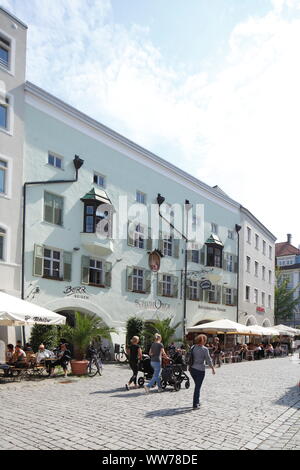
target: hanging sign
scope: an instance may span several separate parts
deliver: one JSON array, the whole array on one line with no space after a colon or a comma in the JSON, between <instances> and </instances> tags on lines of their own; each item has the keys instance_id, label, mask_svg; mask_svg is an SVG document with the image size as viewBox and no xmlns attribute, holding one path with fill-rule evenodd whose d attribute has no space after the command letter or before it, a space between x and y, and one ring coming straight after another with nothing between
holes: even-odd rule
<instances>
[{"instance_id":1,"label":"hanging sign","mask_svg":"<svg viewBox=\"0 0 300 470\"><path fill-rule=\"evenodd\" d=\"M155 250L149 254L149 266L152 272L158 272L160 268L161 258L161 257L158 251L156 250Z\"/></svg>"},{"instance_id":2,"label":"hanging sign","mask_svg":"<svg viewBox=\"0 0 300 470\"><path fill-rule=\"evenodd\" d=\"M201 289L204 290L210 290L212 289L212 285L211 281L207 280L203 280L200 284Z\"/></svg>"}]
</instances>

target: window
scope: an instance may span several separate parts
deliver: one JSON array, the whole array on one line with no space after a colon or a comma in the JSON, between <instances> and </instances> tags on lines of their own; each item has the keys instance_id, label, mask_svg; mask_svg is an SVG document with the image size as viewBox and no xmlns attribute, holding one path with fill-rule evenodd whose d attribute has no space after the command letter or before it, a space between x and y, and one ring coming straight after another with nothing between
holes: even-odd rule
<instances>
[{"instance_id":1,"label":"window","mask_svg":"<svg viewBox=\"0 0 300 470\"><path fill-rule=\"evenodd\" d=\"M8 97L6 97L1 99L0 100L0 128L7 130L8 130L9 126L9 108L10 102Z\"/></svg>"},{"instance_id":2,"label":"window","mask_svg":"<svg viewBox=\"0 0 300 470\"><path fill-rule=\"evenodd\" d=\"M43 277L52 278L57 279L57 280L61 278L61 252L59 251L53 250L46 248L44 250L44 268Z\"/></svg>"},{"instance_id":3,"label":"window","mask_svg":"<svg viewBox=\"0 0 300 470\"><path fill-rule=\"evenodd\" d=\"M211 289L208 292L208 302L211 303L216 303L217 301L216 290L216 286L212 285Z\"/></svg>"},{"instance_id":4,"label":"window","mask_svg":"<svg viewBox=\"0 0 300 470\"><path fill-rule=\"evenodd\" d=\"M192 244L189 244L189 248L187 252L188 260L188 261L193 262L199 264L200 262L200 254L199 245L194 243L190 243Z\"/></svg>"},{"instance_id":5,"label":"window","mask_svg":"<svg viewBox=\"0 0 300 470\"><path fill-rule=\"evenodd\" d=\"M230 272L233 272L234 265L233 264L233 255L231 255L227 253L226 256L226 270Z\"/></svg>"},{"instance_id":6,"label":"window","mask_svg":"<svg viewBox=\"0 0 300 470\"><path fill-rule=\"evenodd\" d=\"M94 173L94 183L101 187L105 188L106 184L106 177L100 174L96 173Z\"/></svg>"},{"instance_id":7,"label":"window","mask_svg":"<svg viewBox=\"0 0 300 470\"><path fill-rule=\"evenodd\" d=\"M47 222L57 225L62 226L63 222L63 198L59 196L46 192L44 194L44 220Z\"/></svg>"},{"instance_id":8,"label":"window","mask_svg":"<svg viewBox=\"0 0 300 470\"><path fill-rule=\"evenodd\" d=\"M228 305L233 305L233 289L230 288L226 288L225 291L225 304Z\"/></svg>"},{"instance_id":9,"label":"window","mask_svg":"<svg viewBox=\"0 0 300 470\"><path fill-rule=\"evenodd\" d=\"M175 239L173 235L170 236L162 233L161 231L160 234L159 245L159 249L165 257L166 256L173 257L178 259L179 257L180 240L179 239Z\"/></svg>"},{"instance_id":10,"label":"window","mask_svg":"<svg viewBox=\"0 0 300 470\"><path fill-rule=\"evenodd\" d=\"M163 241L163 255L166 256L172 256L173 252L173 237L169 237L171 238L165 239Z\"/></svg>"},{"instance_id":11,"label":"window","mask_svg":"<svg viewBox=\"0 0 300 470\"><path fill-rule=\"evenodd\" d=\"M111 208L108 204L90 203L85 203L84 208L84 227L83 229L84 233L97 233L102 235L105 237L110 237L112 232L112 219Z\"/></svg>"},{"instance_id":12,"label":"window","mask_svg":"<svg viewBox=\"0 0 300 470\"><path fill-rule=\"evenodd\" d=\"M247 228L247 241L250 245L251 243L251 230L248 226Z\"/></svg>"},{"instance_id":13,"label":"window","mask_svg":"<svg viewBox=\"0 0 300 470\"><path fill-rule=\"evenodd\" d=\"M172 275L166 274L159 274L158 279L158 296L174 297L178 297L178 278Z\"/></svg>"},{"instance_id":14,"label":"window","mask_svg":"<svg viewBox=\"0 0 300 470\"><path fill-rule=\"evenodd\" d=\"M268 307L271 308L271 295L268 295Z\"/></svg>"},{"instance_id":15,"label":"window","mask_svg":"<svg viewBox=\"0 0 300 470\"><path fill-rule=\"evenodd\" d=\"M144 194L144 193L137 190L136 193L136 202L143 204L146 204L146 194Z\"/></svg>"},{"instance_id":16,"label":"window","mask_svg":"<svg viewBox=\"0 0 300 470\"><path fill-rule=\"evenodd\" d=\"M246 258L246 270L249 274L250 273L251 259L248 255Z\"/></svg>"},{"instance_id":17,"label":"window","mask_svg":"<svg viewBox=\"0 0 300 470\"><path fill-rule=\"evenodd\" d=\"M262 280L265 280L265 273L266 269L265 266L262 266Z\"/></svg>"},{"instance_id":18,"label":"window","mask_svg":"<svg viewBox=\"0 0 300 470\"><path fill-rule=\"evenodd\" d=\"M6 161L2 160L0 160L0 193L6 194L6 187L7 173L8 165Z\"/></svg>"},{"instance_id":19,"label":"window","mask_svg":"<svg viewBox=\"0 0 300 470\"><path fill-rule=\"evenodd\" d=\"M140 224L136 226L134 233L134 245L135 247L144 249L145 247L145 235L144 233L145 229Z\"/></svg>"},{"instance_id":20,"label":"window","mask_svg":"<svg viewBox=\"0 0 300 470\"><path fill-rule=\"evenodd\" d=\"M257 304L258 302L258 290L256 289L254 289L254 303Z\"/></svg>"},{"instance_id":21,"label":"window","mask_svg":"<svg viewBox=\"0 0 300 470\"><path fill-rule=\"evenodd\" d=\"M258 249L259 249L259 237L256 233L255 235L255 248Z\"/></svg>"},{"instance_id":22,"label":"window","mask_svg":"<svg viewBox=\"0 0 300 470\"><path fill-rule=\"evenodd\" d=\"M151 294L151 271L138 267L127 267L127 291L145 294Z\"/></svg>"},{"instance_id":23,"label":"window","mask_svg":"<svg viewBox=\"0 0 300 470\"><path fill-rule=\"evenodd\" d=\"M265 292L263 292L261 293L262 297L262 306L265 306Z\"/></svg>"},{"instance_id":24,"label":"window","mask_svg":"<svg viewBox=\"0 0 300 470\"><path fill-rule=\"evenodd\" d=\"M211 230L213 234L218 234L218 225L215 223L211 223Z\"/></svg>"},{"instance_id":25,"label":"window","mask_svg":"<svg viewBox=\"0 0 300 470\"><path fill-rule=\"evenodd\" d=\"M269 246L269 259L272 259L272 248L273 247Z\"/></svg>"},{"instance_id":26,"label":"window","mask_svg":"<svg viewBox=\"0 0 300 470\"><path fill-rule=\"evenodd\" d=\"M246 286L245 297L245 299L248 303L250 300L250 286Z\"/></svg>"},{"instance_id":27,"label":"window","mask_svg":"<svg viewBox=\"0 0 300 470\"><path fill-rule=\"evenodd\" d=\"M57 156L51 153L49 153L48 156L48 164L56 168L62 169L62 157Z\"/></svg>"},{"instance_id":28,"label":"window","mask_svg":"<svg viewBox=\"0 0 300 470\"><path fill-rule=\"evenodd\" d=\"M266 255L266 243L263 239L263 254Z\"/></svg>"},{"instance_id":29,"label":"window","mask_svg":"<svg viewBox=\"0 0 300 470\"><path fill-rule=\"evenodd\" d=\"M64 251L59 249L47 247L40 245L35 245L34 252L33 275L50 279L57 280L71 281L72 257L72 253Z\"/></svg>"},{"instance_id":30,"label":"window","mask_svg":"<svg viewBox=\"0 0 300 470\"><path fill-rule=\"evenodd\" d=\"M228 238L232 240L234 239L234 231L230 230L228 230Z\"/></svg>"},{"instance_id":31,"label":"window","mask_svg":"<svg viewBox=\"0 0 300 470\"><path fill-rule=\"evenodd\" d=\"M11 44L10 40L9 40L1 34L0 35L0 65L5 68L8 69L10 68L11 45Z\"/></svg>"},{"instance_id":32,"label":"window","mask_svg":"<svg viewBox=\"0 0 300 470\"><path fill-rule=\"evenodd\" d=\"M91 285L100 286L104 286L104 277L103 266L103 262L98 260L92 259L90 259L89 281L90 286Z\"/></svg>"},{"instance_id":33,"label":"window","mask_svg":"<svg viewBox=\"0 0 300 470\"><path fill-rule=\"evenodd\" d=\"M273 271L269 270L269 282L271 285L272 281L272 272Z\"/></svg>"},{"instance_id":34,"label":"window","mask_svg":"<svg viewBox=\"0 0 300 470\"><path fill-rule=\"evenodd\" d=\"M188 293L189 291L189 300L200 300L200 288L199 281L197 281L189 280Z\"/></svg>"},{"instance_id":35,"label":"window","mask_svg":"<svg viewBox=\"0 0 300 470\"><path fill-rule=\"evenodd\" d=\"M212 266L221 268L222 266L222 249L218 247L214 246L207 246L207 266Z\"/></svg>"},{"instance_id":36,"label":"window","mask_svg":"<svg viewBox=\"0 0 300 470\"><path fill-rule=\"evenodd\" d=\"M0 260L3 261L5 260L5 249L6 231L2 228L0 226Z\"/></svg>"},{"instance_id":37,"label":"window","mask_svg":"<svg viewBox=\"0 0 300 470\"><path fill-rule=\"evenodd\" d=\"M259 264L256 260L255 262L255 276L258 277L258 272Z\"/></svg>"}]
</instances>

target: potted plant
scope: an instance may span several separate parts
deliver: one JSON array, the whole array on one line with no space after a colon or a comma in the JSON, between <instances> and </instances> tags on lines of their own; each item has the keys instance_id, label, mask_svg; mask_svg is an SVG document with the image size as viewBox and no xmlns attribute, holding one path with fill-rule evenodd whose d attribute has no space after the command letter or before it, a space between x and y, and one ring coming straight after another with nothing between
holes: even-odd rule
<instances>
[{"instance_id":1,"label":"potted plant","mask_svg":"<svg viewBox=\"0 0 300 470\"><path fill-rule=\"evenodd\" d=\"M75 316L75 326L71 327L67 325L63 327L62 332L65 339L74 345L74 360L70 361L73 375L85 375L87 371L88 362L85 358L87 348L92 341L102 337L110 340L110 333L115 332L115 330L106 326L101 319L96 315L84 314L76 311Z\"/></svg>"}]
</instances>

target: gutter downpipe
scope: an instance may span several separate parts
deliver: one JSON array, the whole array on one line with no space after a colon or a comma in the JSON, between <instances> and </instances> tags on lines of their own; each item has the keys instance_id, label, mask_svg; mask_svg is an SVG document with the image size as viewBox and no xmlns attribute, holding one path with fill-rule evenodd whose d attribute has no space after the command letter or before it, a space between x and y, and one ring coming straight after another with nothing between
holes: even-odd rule
<instances>
[{"instance_id":1,"label":"gutter downpipe","mask_svg":"<svg viewBox=\"0 0 300 470\"><path fill-rule=\"evenodd\" d=\"M22 255L21 294L21 299L24 300L25 294L25 254L26 220L26 213L27 191L27 186L38 185L61 184L69 183L73 183L78 181L78 173L80 169L84 162L79 156L75 155L75 157L73 161L76 173L75 179L71 180L64 180L44 181L40 181L28 182L24 183L23 188L23 215L22 238ZM26 341L25 334L25 326L22 326L22 332L24 346Z\"/></svg>"}]
</instances>

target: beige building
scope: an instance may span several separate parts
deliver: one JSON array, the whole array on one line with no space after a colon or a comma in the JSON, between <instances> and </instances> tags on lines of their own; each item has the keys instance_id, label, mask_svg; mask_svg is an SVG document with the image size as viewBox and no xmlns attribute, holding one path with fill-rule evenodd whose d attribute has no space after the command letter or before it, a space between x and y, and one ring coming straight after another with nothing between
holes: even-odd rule
<instances>
[{"instance_id":1,"label":"beige building","mask_svg":"<svg viewBox=\"0 0 300 470\"><path fill-rule=\"evenodd\" d=\"M27 26L0 6L0 267L1 291L20 297L21 293L21 251L22 229L22 198L23 164L24 126L24 113L25 99L24 87L25 79ZM16 336L15 328L0 327L0 340L15 342Z\"/></svg>"}]
</instances>

